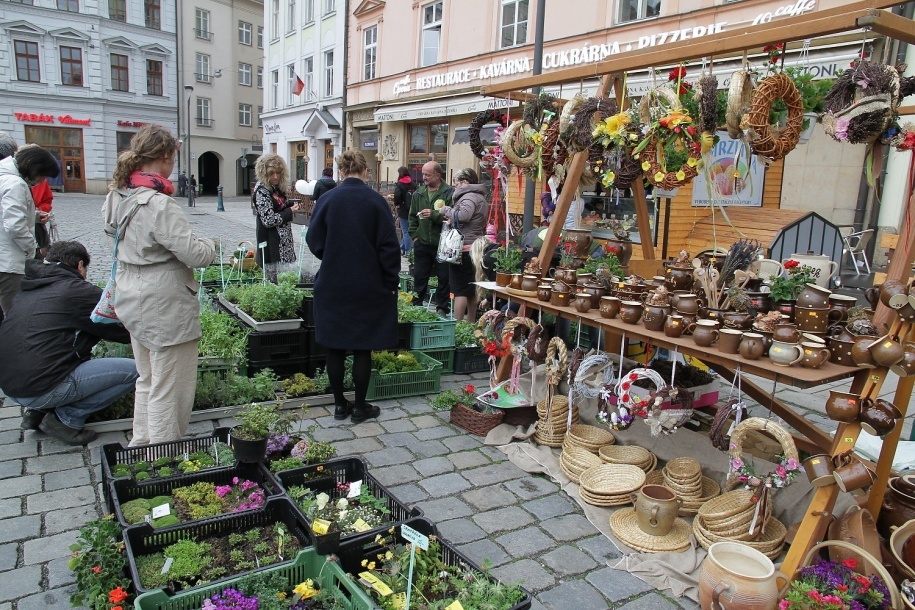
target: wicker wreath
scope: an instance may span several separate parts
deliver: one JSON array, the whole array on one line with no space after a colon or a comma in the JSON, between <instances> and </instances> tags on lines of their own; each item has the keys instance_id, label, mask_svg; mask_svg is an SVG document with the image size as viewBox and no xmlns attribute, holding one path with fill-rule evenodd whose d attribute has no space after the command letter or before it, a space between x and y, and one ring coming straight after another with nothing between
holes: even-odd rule
<instances>
[{"instance_id":1,"label":"wicker wreath","mask_svg":"<svg viewBox=\"0 0 915 610\"><path fill-rule=\"evenodd\" d=\"M572 133L570 128L573 115L577 116L576 114L579 108L587 99L583 94L577 93L572 99L566 102L560 114L559 121L560 140L568 147L569 143L569 137Z\"/></svg>"},{"instance_id":2,"label":"wicker wreath","mask_svg":"<svg viewBox=\"0 0 915 610\"><path fill-rule=\"evenodd\" d=\"M541 325L537 324L529 332L526 345L526 352L528 357L531 362L538 363L544 362L547 353L548 339L545 330Z\"/></svg>"},{"instance_id":3,"label":"wicker wreath","mask_svg":"<svg viewBox=\"0 0 915 610\"><path fill-rule=\"evenodd\" d=\"M649 125L653 123L652 111L654 108L671 109L679 109L681 105L678 97L674 90L667 86L660 86L649 90L641 99L639 105L639 116L643 125Z\"/></svg>"},{"instance_id":4,"label":"wicker wreath","mask_svg":"<svg viewBox=\"0 0 915 610\"><path fill-rule=\"evenodd\" d=\"M774 161L782 159L797 146L803 126L803 117L804 109L801 96L795 84L787 74L781 73L767 77L758 84L754 94L751 108L748 115L749 141L754 153ZM787 125L780 129L769 124L769 118L772 105L776 99L782 99L787 108Z\"/></svg>"},{"instance_id":5,"label":"wicker wreath","mask_svg":"<svg viewBox=\"0 0 915 610\"><path fill-rule=\"evenodd\" d=\"M474 331L474 335L481 347L485 347L486 342L492 338L501 336L505 322L505 313L499 310L495 309L486 312L481 316Z\"/></svg>"},{"instance_id":6,"label":"wicker wreath","mask_svg":"<svg viewBox=\"0 0 915 610\"><path fill-rule=\"evenodd\" d=\"M689 158L679 169L672 171L661 165L658 152L658 135L650 135L650 140L639 154L640 169L644 171L646 179L655 186L663 189L670 190L689 183L697 176L701 164L701 146L696 136L685 135L689 141L687 145Z\"/></svg>"},{"instance_id":7,"label":"wicker wreath","mask_svg":"<svg viewBox=\"0 0 915 610\"><path fill-rule=\"evenodd\" d=\"M881 136L895 118L897 107L901 99L902 82L897 69L882 63L865 61L846 71L838 78L824 99L825 114L823 118L824 131L835 140L853 143L871 143ZM906 91L910 90L910 84L907 80L905 84Z\"/></svg>"},{"instance_id":8,"label":"wicker wreath","mask_svg":"<svg viewBox=\"0 0 915 610\"><path fill-rule=\"evenodd\" d=\"M524 104L523 111L523 123L527 124L535 130L539 128L544 119L544 111L557 112L556 96L542 91L538 96L529 98Z\"/></svg>"},{"instance_id":9,"label":"wicker wreath","mask_svg":"<svg viewBox=\"0 0 915 610\"><path fill-rule=\"evenodd\" d=\"M519 316L513 318L505 323L502 332L502 338L513 342L526 339L530 332L535 327L535 322L529 318Z\"/></svg>"},{"instance_id":10,"label":"wicker wreath","mask_svg":"<svg viewBox=\"0 0 915 610\"><path fill-rule=\"evenodd\" d=\"M567 145L571 151L581 151L589 149L592 145L594 139L592 135L597 121L605 117L614 115L618 113L618 106L616 102L608 98L591 97L581 104L577 111L571 128L572 132L568 139Z\"/></svg>"},{"instance_id":11,"label":"wicker wreath","mask_svg":"<svg viewBox=\"0 0 915 610\"><path fill-rule=\"evenodd\" d=\"M615 387L615 393L618 398L618 406L620 414L626 409L625 415L644 417L653 436L673 433L692 417L692 396L688 390L678 387L671 388L656 371L645 368L636 368L620 378ZM632 392L633 385L640 380L648 380L657 388L645 398L638 398ZM662 404L667 401L671 402L669 406L663 408Z\"/></svg>"},{"instance_id":12,"label":"wicker wreath","mask_svg":"<svg viewBox=\"0 0 915 610\"><path fill-rule=\"evenodd\" d=\"M552 175L557 162L561 165L567 155L560 155L559 147L564 147L560 141L560 124L558 119L553 119L550 123L544 138L544 142L541 153L541 167L544 174L548 176ZM561 158L563 161L557 161Z\"/></svg>"},{"instance_id":13,"label":"wicker wreath","mask_svg":"<svg viewBox=\"0 0 915 610\"><path fill-rule=\"evenodd\" d=\"M742 116L748 112L753 102L753 85L752 78L749 72L745 70L737 70L731 77L727 100L726 121L727 129L731 138L740 139L743 134L741 123Z\"/></svg>"},{"instance_id":14,"label":"wicker wreath","mask_svg":"<svg viewBox=\"0 0 915 610\"><path fill-rule=\"evenodd\" d=\"M799 455L790 433L778 423L768 419L753 417L742 421L732 433L729 446L730 468L726 485L727 490L742 485L752 488L780 488L789 485L796 477L800 470ZM758 475L743 459L742 441L750 431L765 431L772 435L780 444L783 450L783 458L776 470L766 475Z\"/></svg>"},{"instance_id":15,"label":"wicker wreath","mask_svg":"<svg viewBox=\"0 0 915 610\"><path fill-rule=\"evenodd\" d=\"M538 151L531 141L524 135L523 131L519 131L523 126L522 121L514 121L505 129L502 136L501 147L505 155L511 163L520 168L529 168L533 166L537 163Z\"/></svg>"},{"instance_id":16,"label":"wicker wreath","mask_svg":"<svg viewBox=\"0 0 915 610\"><path fill-rule=\"evenodd\" d=\"M489 152L483 144L480 137L481 131L484 126L494 122L504 126L508 116L496 109L488 109L477 114L471 122L468 131L470 148L474 155L479 159L483 159Z\"/></svg>"},{"instance_id":17,"label":"wicker wreath","mask_svg":"<svg viewBox=\"0 0 915 610\"><path fill-rule=\"evenodd\" d=\"M546 357L546 374L548 382L552 385L558 385L563 376L566 374L568 367L568 355L567 348L564 341L557 337L553 337L548 343Z\"/></svg>"}]
</instances>

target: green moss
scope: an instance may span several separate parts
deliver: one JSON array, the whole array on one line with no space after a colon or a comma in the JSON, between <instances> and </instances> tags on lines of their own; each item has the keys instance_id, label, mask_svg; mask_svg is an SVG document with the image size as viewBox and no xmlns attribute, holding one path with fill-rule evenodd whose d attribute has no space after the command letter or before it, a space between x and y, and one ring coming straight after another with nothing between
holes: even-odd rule
<instances>
[{"instance_id":1,"label":"green moss","mask_svg":"<svg viewBox=\"0 0 915 610\"><path fill-rule=\"evenodd\" d=\"M162 457L157 459L153 462L153 466L158 467L166 466L170 464L172 460L170 457Z\"/></svg>"},{"instance_id":2,"label":"green moss","mask_svg":"<svg viewBox=\"0 0 915 610\"><path fill-rule=\"evenodd\" d=\"M140 471L136 473L135 478L136 481L141 481L149 479L151 475L148 471Z\"/></svg>"},{"instance_id":3,"label":"green moss","mask_svg":"<svg viewBox=\"0 0 915 610\"><path fill-rule=\"evenodd\" d=\"M158 496L148 500L148 502L150 509L165 504L171 505L174 502L170 496L162 496Z\"/></svg>"},{"instance_id":4,"label":"green moss","mask_svg":"<svg viewBox=\"0 0 915 610\"><path fill-rule=\"evenodd\" d=\"M148 509L144 508L143 506L137 505L128 506L126 504L121 507L123 516L126 522L130 525L144 522L149 513Z\"/></svg>"},{"instance_id":5,"label":"green moss","mask_svg":"<svg viewBox=\"0 0 915 610\"><path fill-rule=\"evenodd\" d=\"M167 466L163 466L157 472L158 477L166 477L174 475L174 470Z\"/></svg>"},{"instance_id":6,"label":"green moss","mask_svg":"<svg viewBox=\"0 0 915 610\"><path fill-rule=\"evenodd\" d=\"M160 528L179 524L180 520L174 515L170 514L151 521L154 528Z\"/></svg>"},{"instance_id":7,"label":"green moss","mask_svg":"<svg viewBox=\"0 0 915 610\"><path fill-rule=\"evenodd\" d=\"M132 465L132 470L135 472L142 472L150 470L151 466L148 461L141 461Z\"/></svg>"},{"instance_id":8,"label":"green moss","mask_svg":"<svg viewBox=\"0 0 915 610\"><path fill-rule=\"evenodd\" d=\"M288 458L284 458L271 462L270 467L271 471L276 472L298 468L305 465L305 461L300 458L294 458L290 457Z\"/></svg>"}]
</instances>

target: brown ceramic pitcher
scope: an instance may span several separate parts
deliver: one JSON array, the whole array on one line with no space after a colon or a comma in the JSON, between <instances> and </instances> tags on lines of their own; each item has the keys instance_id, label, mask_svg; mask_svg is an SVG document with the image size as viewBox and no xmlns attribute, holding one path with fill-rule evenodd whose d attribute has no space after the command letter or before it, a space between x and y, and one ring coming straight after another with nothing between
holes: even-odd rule
<instances>
[{"instance_id":1,"label":"brown ceramic pitcher","mask_svg":"<svg viewBox=\"0 0 915 610\"><path fill-rule=\"evenodd\" d=\"M825 409L829 418L835 421L846 423L851 423L857 421L863 402L871 403L870 399L863 399L859 396L855 394L834 391L830 391L830 395L826 402Z\"/></svg>"}]
</instances>

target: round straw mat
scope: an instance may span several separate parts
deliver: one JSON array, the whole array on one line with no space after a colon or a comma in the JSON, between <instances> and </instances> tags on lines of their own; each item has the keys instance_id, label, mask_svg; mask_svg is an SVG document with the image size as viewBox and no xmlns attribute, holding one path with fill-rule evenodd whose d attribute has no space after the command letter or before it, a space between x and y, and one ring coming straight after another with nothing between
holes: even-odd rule
<instances>
[{"instance_id":1,"label":"round straw mat","mask_svg":"<svg viewBox=\"0 0 915 610\"><path fill-rule=\"evenodd\" d=\"M595 496L603 496L625 494L639 489L645 483L645 472L636 466L621 464L600 464L585 471L581 476L581 487L589 494Z\"/></svg>"},{"instance_id":2,"label":"round straw mat","mask_svg":"<svg viewBox=\"0 0 915 610\"><path fill-rule=\"evenodd\" d=\"M682 485L674 482L665 476L664 479L664 485L677 492L680 497L684 499L696 499L702 494L702 483L701 479L688 485Z\"/></svg>"},{"instance_id":3,"label":"round straw mat","mask_svg":"<svg viewBox=\"0 0 915 610\"><path fill-rule=\"evenodd\" d=\"M580 471L573 470L567 466L565 461L560 457L560 468L563 473L573 482L577 484L580 482Z\"/></svg>"},{"instance_id":4,"label":"round straw mat","mask_svg":"<svg viewBox=\"0 0 915 610\"><path fill-rule=\"evenodd\" d=\"M636 551L653 553L661 552L685 551L690 545L689 537L690 533L690 528L688 523L682 519L676 519L670 532L664 536L655 536L643 532L638 525L638 518L634 508L626 508L615 511L610 517L610 527L619 540Z\"/></svg>"},{"instance_id":5,"label":"round straw mat","mask_svg":"<svg viewBox=\"0 0 915 610\"><path fill-rule=\"evenodd\" d=\"M558 411L567 411L569 403L567 398L563 396L553 396L551 404L551 413L554 413ZM537 412L540 417L546 417L547 413L547 399L542 399L537 406Z\"/></svg>"},{"instance_id":6,"label":"round straw mat","mask_svg":"<svg viewBox=\"0 0 915 610\"><path fill-rule=\"evenodd\" d=\"M764 533L756 540L746 541L724 536L711 532L704 527L701 518L697 517L693 524L693 530L699 540L703 538L710 543L725 541L732 541L739 542L766 554L773 553L777 556L780 552L784 542L787 530L784 525L776 518L767 519Z\"/></svg>"},{"instance_id":7,"label":"round straw mat","mask_svg":"<svg viewBox=\"0 0 915 610\"><path fill-rule=\"evenodd\" d=\"M560 461L565 463L569 469L574 471L579 475L586 470L601 463L599 458L585 449L578 447L571 447L569 448L564 448L560 456Z\"/></svg>"},{"instance_id":8,"label":"round straw mat","mask_svg":"<svg viewBox=\"0 0 915 610\"><path fill-rule=\"evenodd\" d=\"M602 507L611 507L620 506L633 503L629 493L614 495L596 495L588 493L585 489L579 486L579 494L583 501L591 505Z\"/></svg>"},{"instance_id":9,"label":"round straw mat","mask_svg":"<svg viewBox=\"0 0 915 610\"><path fill-rule=\"evenodd\" d=\"M702 530L696 528L694 523L693 532L698 542L706 551L714 541L706 537L702 532ZM781 555L783 544L770 551L761 551L765 556L774 561ZM737 542L741 544L748 544L744 542L732 541L733 542Z\"/></svg>"},{"instance_id":10,"label":"round straw mat","mask_svg":"<svg viewBox=\"0 0 915 610\"><path fill-rule=\"evenodd\" d=\"M738 531L743 527L748 526L752 520L756 509L756 504L751 504L747 509L732 516L720 519L709 519L702 515L703 527L714 533L725 536L731 535L733 532ZM772 503L768 502L764 518L769 519L772 515Z\"/></svg>"},{"instance_id":11,"label":"round straw mat","mask_svg":"<svg viewBox=\"0 0 915 610\"><path fill-rule=\"evenodd\" d=\"M688 516L697 514L700 507L711 499L719 495L721 491L720 486L716 481L708 477L702 477L702 487L701 496L697 498L683 499L683 503L679 512L680 516Z\"/></svg>"},{"instance_id":12,"label":"round straw mat","mask_svg":"<svg viewBox=\"0 0 915 610\"><path fill-rule=\"evenodd\" d=\"M665 465L662 469L666 481L685 487L690 487L694 486L698 488L701 483L701 471L695 473L695 474L688 477L680 477L672 474Z\"/></svg>"},{"instance_id":13,"label":"round straw mat","mask_svg":"<svg viewBox=\"0 0 915 610\"><path fill-rule=\"evenodd\" d=\"M752 501L753 492L745 489L736 489L711 499L700 508L699 514L703 516L707 523L711 521L720 521L739 514L747 510L748 507L754 508L755 506Z\"/></svg>"},{"instance_id":14,"label":"round straw mat","mask_svg":"<svg viewBox=\"0 0 915 610\"><path fill-rule=\"evenodd\" d=\"M615 436L608 430L585 424L573 424L567 433L570 441L596 454L601 447L615 443Z\"/></svg>"}]
</instances>

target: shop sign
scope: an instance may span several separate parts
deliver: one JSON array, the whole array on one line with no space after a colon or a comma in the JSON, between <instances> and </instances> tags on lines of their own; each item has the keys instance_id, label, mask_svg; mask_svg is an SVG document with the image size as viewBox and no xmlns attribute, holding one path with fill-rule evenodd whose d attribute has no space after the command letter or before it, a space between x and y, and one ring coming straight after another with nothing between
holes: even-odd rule
<instances>
[{"instance_id":1,"label":"shop sign","mask_svg":"<svg viewBox=\"0 0 915 610\"><path fill-rule=\"evenodd\" d=\"M485 99L481 98L473 101L447 103L442 105L416 104L406 104L401 108L388 106L386 111L384 107L374 115L376 123L384 122L422 119L476 113L485 110L499 109L517 105L517 102L502 98Z\"/></svg>"},{"instance_id":2,"label":"shop sign","mask_svg":"<svg viewBox=\"0 0 915 610\"><path fill-rule=\"evenodd\" d=\"M117 126L123 127L142 128L150 123L137 121L117 120Z\"/></svg>"},{"instance_id":3,"label":"shop sign","mask_svg":"<svg viewBox=\"0 0 915 610\"><path fill-rule=\"evenodd\" d=\"M726 131L718 131L719 141L705 158L708 167L699 172L692 184L692 207L710 207L710 193L714 198L714 205L742 207L761 207L765 174L765 165L759 161L758 156L741 151L740 142L731 138ZM710 190L707 176L713 181Z\"/></svg>"},{"instance_id":4,"label":"shop sign","mask_svg":"<svg viewBox=\"0 0 915 610\"><path fill-rule=\"evenodd\" d=\"M25 122L31 122L48 123L52 124L57 123L71 125L91 125L91 119L77 119L68 114L64 115L55 116L48 114L24 113L14 112L14 116L20 121Z\"/></svg>"}]
</instances>

